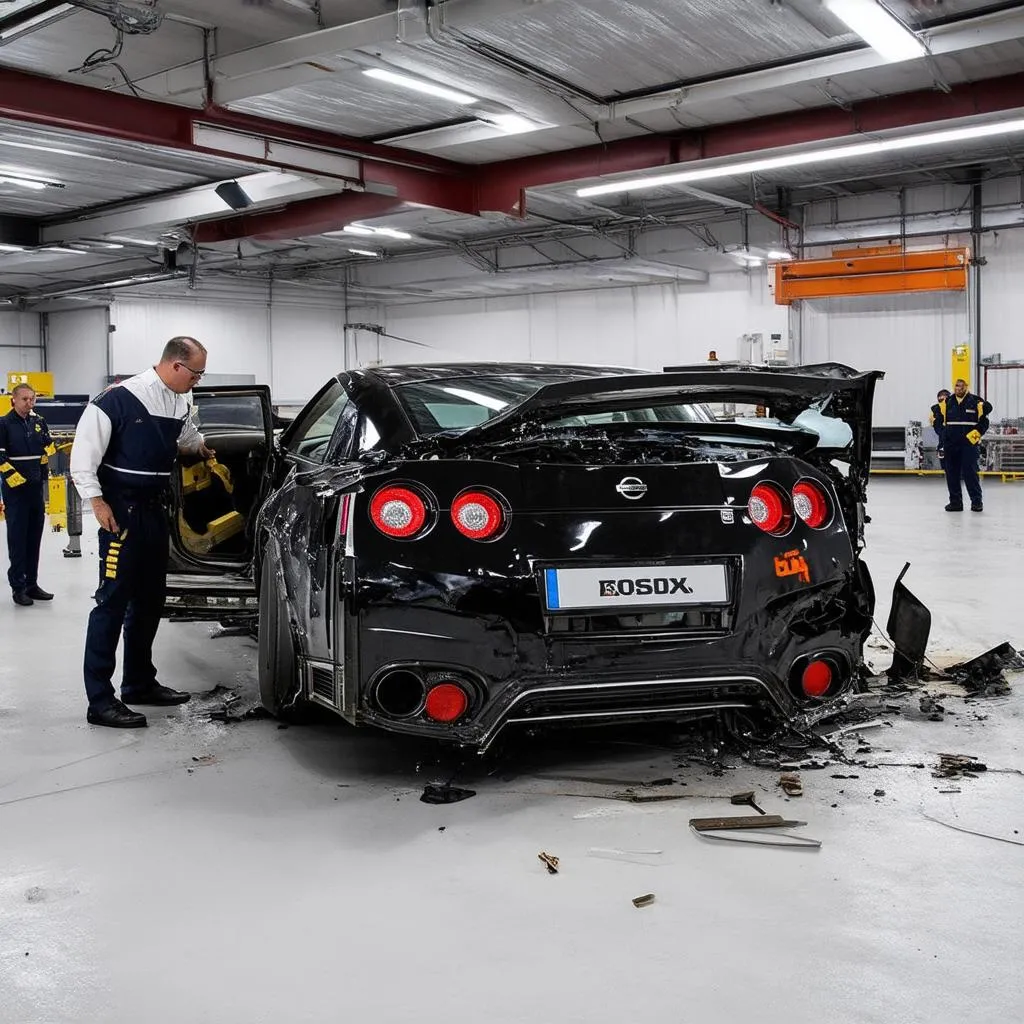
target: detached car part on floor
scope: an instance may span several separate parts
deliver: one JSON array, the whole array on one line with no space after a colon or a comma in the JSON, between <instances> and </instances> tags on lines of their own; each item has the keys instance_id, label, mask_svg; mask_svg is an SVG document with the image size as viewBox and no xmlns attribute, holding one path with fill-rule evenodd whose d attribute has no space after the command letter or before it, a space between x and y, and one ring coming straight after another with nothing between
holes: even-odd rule
<instances>
[{"instance_id":1,"label":"detached car part on floor","mask_svg":"<svg viewBox=\"0 0 1024 1024\"><path fill-rule=\"evenodd\" d=\"M585 725L687 718L723 712L755 718L797 716L847 693L858 677L875 603L870 578L861 558L875 372L860 373L836 364L796 368L696 367L663 374L565 365L454 364L365 369L337 375L274 443L267 426L248 448L231 433L237 492L247 496L245 538L229 556L176 549L177 567L193 574L171 579L174 614L221 619L246 612L258 593L260 695L270 711L285 717L308 701L330 708L350 722L486 749L507 726ZM717 421L708 403L750 406L751 417Z\"/></svg>"}]
</instances>

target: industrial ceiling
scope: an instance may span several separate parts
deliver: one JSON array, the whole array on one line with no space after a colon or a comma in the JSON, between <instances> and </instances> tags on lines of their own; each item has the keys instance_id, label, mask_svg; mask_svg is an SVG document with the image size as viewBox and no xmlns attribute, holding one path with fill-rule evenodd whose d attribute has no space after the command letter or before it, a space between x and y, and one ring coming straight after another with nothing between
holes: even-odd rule
<instances>
[{"instance_id":1,"label":"industrial ceiling","mask_svg":"<svg viewBox=\"0 0 1024 1024\"><path fill-rule=\"evenodd\" d=\"M1024 3L947 0L712 0L217 0L0 0L0 301L29 309L56 297L180 278L184 288L225 276L340 286L368 297L464 296L611 281L699 283L758 246L795 251L803 244L799 211L807 202L936 182L990 186L1012 207L1024 164ZM379 269L430 258L430 286L386 285ZM847 10L852 6L884 22L897 52L890 52ZM456 261L475 276L443 288L446 260Z\"/></svg>"}]
</instances>

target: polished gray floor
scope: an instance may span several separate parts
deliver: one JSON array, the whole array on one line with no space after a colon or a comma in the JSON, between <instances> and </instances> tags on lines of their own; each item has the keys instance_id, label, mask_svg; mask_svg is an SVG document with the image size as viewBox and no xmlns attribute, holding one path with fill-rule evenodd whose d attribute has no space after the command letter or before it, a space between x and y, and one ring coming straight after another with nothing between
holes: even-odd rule
<instances>
[{"instance_id":1,"label":"polished gray floor","mask_svg":"<svg viewBox=\"0 0 1024 1024\"><path fill-rule=\"evenodd\" d=\"M997 770L953 784L911 767L804 771L805 797L785 802L774 773L741 765L718 778L699 764L679 770L672 752L631 736L622 743L550 740L494 773L470 772L477 797L453 806L425 806L418 794L440 772L409 745L332 724L283 730L267 720L227 726L207 720L208 700L152 716L149 730L122 734L86 725L80 679L83 632L95 575L95 541L81 562L62 560L63 537L46 537L43 583L59 594L51 607L0 607L0 1022L297 1022L301 1021L714 1022L1004 1022L1024 1019L1019 950L1024 903L1024 848L947 830L926 816L1020 842L1024 836L1024 760L1021 694L971 705L952 697L945 722L930 722L914 710L867 737L885 761L934 764L940 752L972 753ZM884 623L892 581L906 559L914 564L907 581L934 613L932 657L948 664L1009 638L1024 647L1024 484L988 484L984 515L947 515L937 480L873 480L869 559L880 594L879 621ZM253 644L194 625L164 625L157 642L163 681L199 693L222 685L252 695ZM723 796L754 788L764 808L799 817L824 847L808 852L705 843L688 832L688 817L735 812ZM692 799L639 806L603 798L615 785L580 780L649 780L672 774ZM560 875L550 877L536 857L541 849L561 857ZM654 892L656 904L638 911L631 898Z\"/></svg>"}]
</instances>

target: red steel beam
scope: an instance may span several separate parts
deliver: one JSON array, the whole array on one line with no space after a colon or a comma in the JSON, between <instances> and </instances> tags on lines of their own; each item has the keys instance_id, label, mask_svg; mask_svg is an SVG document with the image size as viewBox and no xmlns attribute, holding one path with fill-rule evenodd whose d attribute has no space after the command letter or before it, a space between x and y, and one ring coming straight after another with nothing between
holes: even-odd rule
<instances>
[{"instance_id":1,"label":"red steel beam","mask_svg":"<svg viewBox=\"0 0 1024 1024\"><path fill-rule=\"evenodd\" d=\"M336 151L364 159L367 171L376 171L379 166L402 166L440 174L461 175L466 168L451 161L346 136L210 106L201 110L164 102L130 96L0 67L0 117L36 125L201 153L219 152L198 147L192 143L192 127L197 122ZM228 153L221 154L237 160L247 159Z\"/></svg>"},{"instance_id":2,"label":"red steel beam","mask_svg":"<svg viewBox=\"0 0 1024 1024\"><path fill-rule=\"evenodd\" d=\"M525 190L543 185L658 168L694 160L733 156L777 147L828 142L904 127L915 127L973 115L999 113L1024 106L1024 73L955 86L950 93L929 89L856 103L849 111L830 106L714 126L677 137L646 137L490 165L482 168L478 183L479 209L525 216Z\"/></svg>"}]
</instances>

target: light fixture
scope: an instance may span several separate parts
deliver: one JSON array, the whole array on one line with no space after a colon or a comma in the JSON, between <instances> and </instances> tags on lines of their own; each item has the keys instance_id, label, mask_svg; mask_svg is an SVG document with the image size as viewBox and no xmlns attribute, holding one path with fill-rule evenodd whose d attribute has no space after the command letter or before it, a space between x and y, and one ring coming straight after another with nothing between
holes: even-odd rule
<instances>
[{"instance_id":1,"label":"light fixture","mask_svg":"<svg viewBox=\"0 0 1024 1024\"><path fill-rule=\"evenodd\" d=\"M72 3L66 3L21 19L16 19L12 13L4 18L0 18L0 45L21 36L45 27L75 12L76 8ZM27 12L34 6L39 4L19 5L15 3L14 11L23 10Z\"/></svg>"},{"instance_id":2,"label":"light fixture","mask_svg":"<svg viewBox=\"0 0 1024 1024\"><path fill-rule=\"evenodd\" d=\"M87 255L88 254L79 249L64 246L54 245L52 246L43 246L33 251L38 252L81 255Z\"/></svg>"},{"instance_id":3,"label":"light fixture","mask_svg":"<svg viewBox=\"0 0 1024 1024\"><path fill-rule=\"evenodd\" d=\"M779 261L786 261L791 260L795 257L789 252L780 250L768 250L767 255L768 259Z\"/></svg>"},{"instance_id":4,"label":"light fixture","mask_svg":"<svg viewBox=\"0 0 1024 1024\"><path fill-rule=\"evenodd\" d=\"M445 87L430 81L399 73L383 68L363 68L363 73L369 77L411 90L438 97L460 105L469 105L479 102L478 98L469 94Z\"/></svg>"},{"instance_id":5,"label":"light fixture","mask_svg":"<svg viewBox=\"0 0 1024 1024\"><path fill-rule=\"evenodd\" d=\"M399 240L411 240L412 236L406 232L386 227L375 227L357 224L346 225L340 232L329 232L325 234L348 234L368 237L381 236Z\"/></svg>"},{"instance_id":6,"label":"light fixture","mask_svg":"<svg viewBox=\"0 0 1024 1024\"><path fill-rule=\"evenodd\" d=\"M21 245L6 243L0 243L0 253L14 253L26 251L26 247Z\"/></svg>"},{"instance_id":7,"label":"light fixture","mask_svg":"<svg viewBox=\"0 0 1024 1024\"><path fill-rule=\"evenodd\" d=\"M349 248L348 252L354 255L370 257L375 258L379 258L380 254L377 251L354 248Z\"/></svg>"},{"instance_id":8,"label":"light fixture","mask_svg":"<svg viewBox=\"0 0 1024 1024\"><path fill-rule=\"evenodd\" d=\"M122 245L130 245L146 247L158 247L162 244L159 240L149 239L141 239L128 236L112 235L108 237L112 243L122 243Z\"/></svg>"},{"instance_id":9,"label":"light fixture","mask_svg":"<svg viewBox=\"0 0 1024 1024\"><path fill-rule=\"evenodd\" d=\"M650 175L580 188L575 192L578 197L590 197L756 173L793 167L855 159L878 154L969 141L1024 131L1024 117L1012 120L985 124L822 149L800 150L773 157L753 158L742 161L709 167Z\"/></svg>"},{"instance_id":10,"label":"light fixture","mask_svg":"<svg viewBox=\"0 0 1024 1024\"><path fill-rule=\"evenodd\" d=\"M512 112L506 113L479 113L477 118L498 128L504 133L510 135L526 133L537 130L541 127L522 115Z\"/></svg>"},{"instance_id":11,"label":"light fixture","mask_svg":"<svg viewBox=\"0 0 1024 1024\"><path fill-rule=\"evenodd\" d=\"M858 35L885 60L895 62L918 59L928 52L920 38L876 0L824 0L825 7Z\"/></svg>"},{"instance_id":12,"label":"light fixture","mask_svg":"<svg viewBox=\"0 0 1024 1024\"><path fill-rule=\"evenodd\" d=\"M0 174L0 184L6 184L18 186L33 190L45 190L50 184L44 180L11 176L4 174Z\"/></svg>"},{"instance_id":13,"label":"light fixture","mask_svg":"<svg viewBox=\"0 0 1024 1024\"><path fill-rule=\"evenodd\" d=\"M744 251L737 251L729 254L733 257L751 266L758 266L763 265L764 261L762 257L752 253Z\"/></svg>"}]
</instances>

